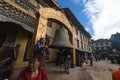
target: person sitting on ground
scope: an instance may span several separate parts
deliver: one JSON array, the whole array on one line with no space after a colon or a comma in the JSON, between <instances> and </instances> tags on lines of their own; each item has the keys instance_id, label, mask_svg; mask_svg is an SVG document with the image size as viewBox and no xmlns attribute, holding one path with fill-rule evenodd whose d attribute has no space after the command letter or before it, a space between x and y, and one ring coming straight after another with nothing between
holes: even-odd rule
<instances>
[{"instance_id":1,"label":"person sitting on ground","mask_svg":"<svg viewBox=\"0 0 120 80\"><path fill-rule=\"evenodd\" d=\"M37 54L33 55L33 56L29 61L28 67L21 71L17 79L18 80L48 80L45 68L44 68L40 66L39 66L41 62L41 57Z\"/></svg>"},{"instance_id":2,"label":"person sitting on ground","mask_svg":"<svg viewBox=\"0 0 120 80\"><path fill-rule=\"evenodd\" d=\"M115 80L120 80L120 67L119 69L112 72L112 79Z\"/></svg>"}]
</instances>

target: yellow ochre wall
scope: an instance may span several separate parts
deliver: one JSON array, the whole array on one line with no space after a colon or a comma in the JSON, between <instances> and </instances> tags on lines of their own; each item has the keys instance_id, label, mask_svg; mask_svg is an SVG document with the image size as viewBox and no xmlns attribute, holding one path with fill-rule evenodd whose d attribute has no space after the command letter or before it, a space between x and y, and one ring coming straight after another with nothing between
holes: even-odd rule
<instances>
[{"instance_id":1,"label":"yellow ochre wall","mask_svg":"<svg viewBox=\"0 0 120 80\"><path fill-rule=\"evenodd\" d=\"M47 31L47 21L48 21L48 18L56 19L57 21L60 21L61 23L64 24L66 28L67 27L68 30L71 32L71 38L72 38L72 41L71 41L73 46L73 50L72 51L73 51L73 60L72 60L73 65L75 65L75 63L76 61L75 61L76 59L75 59L74 37L73 37L73 30L71 26L69 23L68 19L66 17L64 13L62 13L62 12L51 8L44 8L42 7L39 9L39 13L40 13L40 19L39 19L38 28L37 28L37 32L36 32L36 39L35 40L36 40L36 43L41 37L45 37L47 32L49 32ZM54 52L57 53L57 52L53 50L53 52L50 53L53 53L51 56L51 60L55 58L52 58L53 56L57 56L54 54ZM52 51L52 48L51 51ZM47 31L47 32L46 32ZM52 41L51 41L52 42ZM54 54L54 55L53 54ZM53 55L53 56L52 55Z\"/></svg>"},{"instance_id":2,"label":"yellow ochre wall","mask_svg":"<svg viewBox=\"0 0 120 80\"><path fill-rule=\"evenodd\" d=\"M60 26L60 25L54 22L52 22L52 28L48 27L47 28L47 32L46 33L50 38L50 44L53 42L55 34L56 28L57 30ZM58 49L52 49L51 47L50 51L49 60L46 62L54 62L56 60Z\"/></svg>"},{"instance_id":3,"label":"yellow ochre wall","mask_svg":"<svg viewBox=\"0 0 120 80\"><path fill-rule=\"evenodd\" d=\"M19 50L19 54L17 59L15 63L15 66L13 67L18 68L27 66L27 64L29 62L24 62L23 60L25 52L27 41L28 36L28 32L22 29L21 28L18 32L18 35L17 33L15 44L18 44L18 42L21 46Z\"/></svg>"}]
</instances>

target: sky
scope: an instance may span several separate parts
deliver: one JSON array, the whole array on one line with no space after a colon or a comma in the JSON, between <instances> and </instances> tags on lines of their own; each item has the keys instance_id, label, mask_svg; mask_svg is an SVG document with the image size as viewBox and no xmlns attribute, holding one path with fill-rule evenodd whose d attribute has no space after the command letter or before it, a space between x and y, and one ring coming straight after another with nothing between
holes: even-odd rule
<instances>
[{"instance_id":1,"label":"sky","mask_svg":"<svg viewBox=\"0 0 120 80\"><path fill-rule=\"evenodd\" d=\"M87 31L89 32L93 39L108 39L110 38L112 34L116 34L118 31L120 34L120 0L57 0L57 2L61 8L70 8L73 13L86 30Z\"/></svg>"}]
</instances>

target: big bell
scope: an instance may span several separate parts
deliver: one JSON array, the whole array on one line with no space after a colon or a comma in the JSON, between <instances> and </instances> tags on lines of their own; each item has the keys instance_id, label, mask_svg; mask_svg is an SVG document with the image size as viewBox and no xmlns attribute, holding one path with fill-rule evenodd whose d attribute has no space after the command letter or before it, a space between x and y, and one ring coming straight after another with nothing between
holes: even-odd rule
<instances>
[{"instance_id":1,"label":"big bell","mask_svg":"<svg viewBox=\"0 0 120 80\"><path fill-rule=\"evenodd\" d=\"M55 37L54 40L50 46L52 48L57 48L61 49L66 48L72 48L72 44L70 42L69 37L68 30L63 27L61 27L57 29L55 33Z\"/></svg>"}]
</instances>

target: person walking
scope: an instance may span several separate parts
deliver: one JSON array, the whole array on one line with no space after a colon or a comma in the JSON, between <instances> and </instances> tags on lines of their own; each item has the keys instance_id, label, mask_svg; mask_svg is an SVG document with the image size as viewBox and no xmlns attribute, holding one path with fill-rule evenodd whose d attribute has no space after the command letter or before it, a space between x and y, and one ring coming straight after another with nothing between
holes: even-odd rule
<instances>
[{"instance_id":1,"label":"person walking","mask_svg":"<svg viewBox=\"0 0 120 80\"><path fill-rule=\"evenodd\" d=\"M79 66L82 67L83 65L84 58L82 54L81 56L79 53Z\"/></svg>"},{"instance_id":2,"label":"person walking","mask_svg":"<svg viewBox=\"0 0 120 80\"><path fill-rule=\"evenodd\" d=\"M57 53L56 64L56 65L60 65L61 54L59 49L58 51Z\"/></svg>"},{"instance_id":3,"label":"person walking","mask_svg":"<svg viewBox=\"0 0 120 80\"><path fill-rule=\"evenodd\" d=\"M63 52L64 60L64 65L65 73L69 74L69 69L70 67L72 54L70 50L69 49L65 49Z\"/></svg>"},{"instance_id":4,"label":"person walking","mask_svg":"<svg viewBox=\"0 0 120 80\"><path fill-rule=\"evenodd\" d=\"M93 66L93 61L94 57L93 54L90 54L90 66Z\"/></svg>"}]
</instances>

